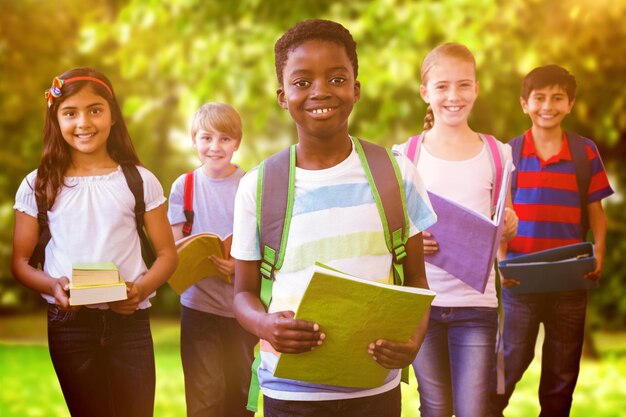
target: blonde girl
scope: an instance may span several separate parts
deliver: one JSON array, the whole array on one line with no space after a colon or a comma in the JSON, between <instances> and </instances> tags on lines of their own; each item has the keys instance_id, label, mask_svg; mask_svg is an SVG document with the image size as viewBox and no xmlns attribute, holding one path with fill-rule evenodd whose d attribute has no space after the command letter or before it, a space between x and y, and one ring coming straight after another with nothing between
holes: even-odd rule
<instances>
[{"instance_id":1,"label":"blonde girl","mask_svg":"<svg viewBox=\"0 0 626 417\"><path fill-rule=\"evenodd\" d=\"M497 327L497 301L494 270L490 276L483 294L442 269L428 262L428 257L439 250L437 238L426 231L423 235L427 277L430 286L437 294L432 306L426 338L413 364L418 382L421 415L425 417L440 416L474 417L486 415L489 395L489 381L494 364ZM421 96L429 105L420 139L420 150L414 161L429 191L489 216L491 212L492 192L496 187L490 161L489 147L485 137L469 128L468 118L479 91L474 57L464 45L447 43L434 48L424 59L421 70L422 83L420 89ZM504 241L514 238L518 222L513 211L506 208ZM502 159L502 165L512 158L510 147L494 140L494 145ZM409 142L395 147L407 154ZM463 231L459 230L458 239L465 239Z\"/></svg>"}]
</instances>

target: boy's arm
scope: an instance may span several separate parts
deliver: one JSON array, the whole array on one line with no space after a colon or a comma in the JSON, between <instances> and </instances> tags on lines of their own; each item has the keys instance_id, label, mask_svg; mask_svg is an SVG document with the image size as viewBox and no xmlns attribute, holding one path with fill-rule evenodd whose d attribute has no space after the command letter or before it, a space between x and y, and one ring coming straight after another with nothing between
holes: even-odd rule
<instances>
[{"instance_id":1,"label":"boy's arm","mask_svg":"<svg viewBox=\"0 0 626 417\"><path fill-rule=\"evenodd\" d=\"M259 271L259 261L247 261L235 259L235 283L234 310L236 318L244 328L258 337L269 342L276 351L283 353L300 353L308 351L322 344L325 335L321 333L318 324L300 320L294 320L294 311L283 311L272 313L267 313L259 297L261 286L261 277Z\"/></svg>"},{"instance_id":2,"label":"boy's arm","mask_svg":"<svg viewBox=\"0 0 626 417\"><path fill-rule=\"evenodd\" d=\"M398 369L410 365L413 361L424 339L426 333L429 317L429 311L427 311L410 339L407 343L399 343L381 339L370 344L368 350L370 355L379 363L384 367L390 369ZM404 264L405 286L429 289L425 271L422 240L422 234L420 233L409 238L406 244L406 256Z\"/></svg>"},{"instance_id":3,"label":"boy's arm","mask_svg":"<svg viewBox=\"0 0 626 417\"><path fill-rule=\"evenodd\" d=\"M588 205L589 226L594 238L594 248L596 265L594 271L588 273L585 278L592 280L599 280L602 271L605 254L605 245L607 225L606 216L600 199Z\"/></svg>"}]
</instances>

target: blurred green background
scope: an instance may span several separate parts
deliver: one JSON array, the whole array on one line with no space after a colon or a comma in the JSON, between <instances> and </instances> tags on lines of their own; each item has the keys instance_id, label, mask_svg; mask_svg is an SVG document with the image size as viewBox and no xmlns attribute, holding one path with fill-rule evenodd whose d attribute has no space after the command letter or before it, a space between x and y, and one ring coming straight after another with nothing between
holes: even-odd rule
<instances>
[{"instance_id":1,"label":"blurred green background","mask_svg":"<svg viewBox=\"0 0 626 417\"><path fill-rule=\"evenodd\" d=\"M188 128L191 115L204 101L228 101L241 113L244 124L244 139L235 161L248 170L261 159L295 141L293 121L276 103L273 46L278 37L295 22L309 17L337 20L351 31L358 45L362 97L351 118L351 133L387 145L398 143L421 129L425 106L419 96L419 66L426 53L441 42L454 41L466 44L476 55L481 90L469 123L475 130L492 133L505 142L530 126L518 103L520 80L532 68L550 63L561 64L576 76L579 86L576 104L564 127L596 140L616 194L604 202L608 218L607 257L600 289L591 292L586 354L602 360L594 365L618 370L616 375L594 380L600 385L625 375L626 288L622 278L626 273L626 203L623 198L626 170L621 167L626 155L626 2L606 0L465 0L415 1L383 0L319 1L115 0L86 2L74 0L0 0L0 243L0 367L8 372L0 372L0 382L16 388L31 384L29 379L17 378L23 368L6 366L10 358L20 358L35 375L52 371L45 352L30 361L30 350L45 346L45 329L33 324L43 314L40 296L22 288L10 275L10 262L14 195L23 177L37 166L41 150L41 135L45 105L43 94L53 77L72 67L87 65L100 69L111 78L142 161L161 181L167 194L175 177L199 164L190 145ZM166 317L155 322L155 332L163 331L171 336L162 356L175 379L181 372L176 353L166 348L176 341L171 322L178 313L178 298L164 286L153 303L155 314ZM0 396L0 414L5 415L3 407L38 397L27 393L9 398ZM594 384L588 386L591 403L613 404L593 395L605 392ZM29 411L6 415L54 415L28 402ZM532 381L525 398L532 407L537 381ZM43 330L44 337L27 338L32 329ZM573 410L578 415L592 415L577 408L580 384ZM622 411L610 406L604 415L618 415ZM182 384L171 392L182 399Z\"/></svg>"}]
</instances>

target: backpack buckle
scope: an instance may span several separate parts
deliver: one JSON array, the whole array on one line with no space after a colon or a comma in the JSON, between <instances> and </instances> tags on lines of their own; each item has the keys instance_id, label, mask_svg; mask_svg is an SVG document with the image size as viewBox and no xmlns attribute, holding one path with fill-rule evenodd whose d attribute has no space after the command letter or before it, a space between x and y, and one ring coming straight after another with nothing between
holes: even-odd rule
<instances>
[{"instance_id":1,"label":"backpack buckle","mask_svg":"<svg viewBox=\"0 0 626 417\"><path fill-rule=\"evenodd\" d=\"M393 260L395 264L402 263L402 262L406 256L406 249L404 244L401 244L393 248Z\"/></svg>"},{"instance_id":2,"label":"backpack buckle","mask_svg":"<svg viewBox=\"0 0 626 417\"><path fill-rule=\"evenodd\" d=\"M270 263L265 260L262 260L261 263L260 267L260 271L262 278L272 280L274 276L275 270L276 270L274 265Z\"/></svg>"}]
</instances>

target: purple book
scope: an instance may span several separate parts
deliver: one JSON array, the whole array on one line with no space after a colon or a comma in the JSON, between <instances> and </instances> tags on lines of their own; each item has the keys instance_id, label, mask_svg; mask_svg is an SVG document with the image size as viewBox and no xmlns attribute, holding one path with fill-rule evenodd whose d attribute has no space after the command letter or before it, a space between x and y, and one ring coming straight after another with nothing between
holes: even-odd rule
<instances>
[{"instance_id":1,"label":"purple book","mask_svg":"<svg viewBox=\"0 0 626 417\"><path fill-rule=\"evenodd\" d=\"M484 215L431 192L427 192L433 208L438 218L437 223L428 229L438 243L439 249L434 255L425 255L425 261L441 268L481 293L484 293L495 260L498 247L503 231L506 197L509 189L511 165L509 161L505 167L502 184L493 219L489 219Z\"/></svg>"}]
</instances>

